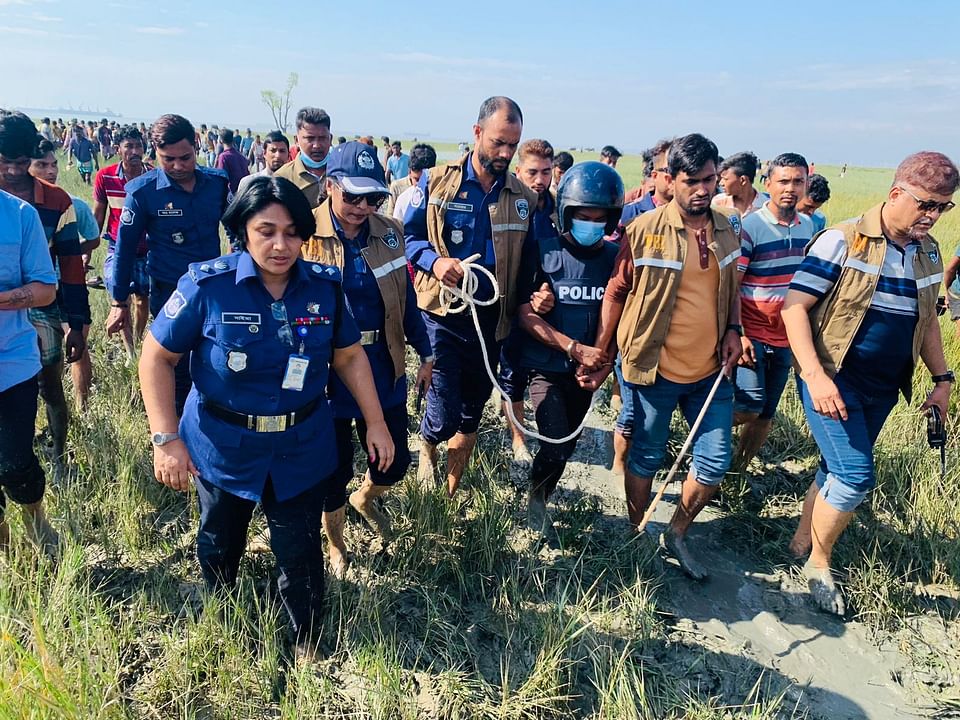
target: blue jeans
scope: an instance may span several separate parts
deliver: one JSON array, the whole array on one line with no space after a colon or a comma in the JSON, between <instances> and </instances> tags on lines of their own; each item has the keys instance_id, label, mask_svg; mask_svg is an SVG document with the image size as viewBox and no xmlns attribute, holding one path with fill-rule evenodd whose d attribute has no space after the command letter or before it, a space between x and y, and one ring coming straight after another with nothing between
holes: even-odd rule
<instances>
[{"instance_id":1,"label":"blue jeans","mask_svg":"<svg viewBox=\"0 0 960 720\"><path fill-rule=\"evenodd\" d=\"M687 422L692 425L700 411L716 379L716 374L695 383L675 383L658 375L654 383L648 387L625 382L624 391L628 388L632 396L635 418L631 447L627 463L629 472L640 477L651 478L662 468L673 410L679 406ZM693 453L691 472L699 483L712 486L721 482L731 463L731 431L733 416L733 390L730 382L722 381L693 440Z\"/></svg>"},{"instance_id":2,"label":"blue jeans","mask_svg":"<svg viewBox=\"0 0 960 720\"><path fill-rule=\"evenodd\" d=\"M275 497L272 482L268 477L260 503L270 529L270 544L280 571L278 582L279 593L290 619L297 642L305 641L319 633L324 585L324 561L321 540L322 506L327 487L323 481L293 498L280 502ZM235 586L241 559L245 549L249 522L256 502L232 494L197 476L195 480L200 508L200 524L197 539L197 554L203 578L209 591Z\"/></svg>"},{"instance_id":3,"label":"blue jeans","mask_svg":"<svg viewBox=\"0 0 960 720\"><path fill-rule=\"evenodd\" d=\"M615 425L615 431L627 438L632 437L633 431L634 417L633 394L626 387L622 371L622 358L618 352L614 365L614 371L621 390L621 407Z\"/></svg>"},{"instance_id":4,"label":"blue jeans","mask_svg":"<svg viewBox=\"0 0 960 720\"><path fill-rule=\"evenodd\" d=\"M809 428L822 454L816 479L822 497L838 511L852 512L876 485L873 458L873 447L885 421L898 400L898 391L894 389L884 396L870 396L859 392L845 382L841 374L833 379L847 408L848 420L836 420L815 411L807 386L798 378L797 383Z\"/></svg>"},{"instance_id":5,"label":"blue jeans","mask_svg":"<svg viewBox=\"0 0 960 720\"><path fill-rule=\"evenodd\" d=\"M773 418L788 379L793 357L789 347L777 347L755 340L751 340L756 360L755 367L738 366L736 372L735 407L736 412L757 414L760 419L768 420Z\"/></svg>"}]
</instances>

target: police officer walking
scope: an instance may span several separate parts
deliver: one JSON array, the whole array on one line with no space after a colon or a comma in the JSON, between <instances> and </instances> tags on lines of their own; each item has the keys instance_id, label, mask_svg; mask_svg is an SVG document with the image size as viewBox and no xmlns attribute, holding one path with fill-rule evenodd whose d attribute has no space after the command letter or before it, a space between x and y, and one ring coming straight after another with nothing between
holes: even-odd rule
<instances>
[{"instance_id":1,"label":"police officer walking","mask_svg":"<svg viewBox=\"0 0 960 720\"><path fill-rule=\"evenodd\" d=\"M113 301L106 325L108 334L119 333L130 326L129 298L134 267L137 261L137 247L145 233L147 241L147 271L150 280L149 301L151 317L157 318L190 263L216 258L221 254L219 223L230 199L227 175L223 171L197 166L194 143L195 131L188 119L178 115L169 114L160 117L151 127L151 138L156 151L157 167L127 183L125 200L117 233L114 260L114 280L109 289ZM190 386L189 365L185 360L177 369L177 409L181 412Z\"/></svg>"},{"instance_id":2,"label":"police officer walking","mask_svg":"<svg viewBox=\"0 0 960 720\"><path fill-rule=\"evenodd\" d=\"M361 487L349 497L350 503L386 541L391 537L390 521L376 505L374 500L403 478L411 462L407 441L405 340L413 346L421 358L416 383L422 393L429 386L433 364L432 352L407 269L401 223L376 212L389 196L382 167L374 151L360 142L347 142L332 149L327 160L326 199L314 212L317 230L301 251L304 258L337 267L342 271L344 293L360 329L361 341L373 373L377 395L395 448L394 462L384 470L371 462ZM324 502L323 525L329 542L331 567L335 575L342 577L348 564L343 535L346 489L354 473L354 424L362 447L368 430L357 402L338 375L333 375L328 390L337 442L338 463Z\"/></svg>"},{"instance_id":3,"label":"police officer walking","mask_svg":"<svg viewBox=\"0 0 960 720\"><path fill-rule=\"evenodd\" d=\"M526 249L518 283L519 294L530 294L546 283L556 299L553 309L542 317L536 313L529 302L519 306L518 315L521 328L527 332L520 349L520 366L529 373L529 389L540 433L550 438L564 438L579 426L589 409L592 391L580 386L575 370L605 362L605 351L592 346L596 334L605 286L611 274L618 248L603 238L616 229L622 210L624 189L621 178L611 166L597 162L585 162L573 166L562 178L557 191L557 217L560 235L539 236L536 245ZM561 444L541 443L532 465L528 498L528 523L532 529L542 532L551 528L546 512L546 503L557 485L578 441L574 439Z\"/></svg>"},{"instance_id":4,"label":"police officer walking","mask_svg":"<svg viewBox=\"0 0 960 720\"><path fill-rule=\"evenodd\" d=\"M496 364L500 344L509 332L517 304L516 281L523 245L536 237L529 217L537 196L507 170L520 142L523 115L515 101L498 95L483 102L474 128L475 150L456 162L431 171L426 192L414 187L410 206L405 216L406 256L415 269L415 288L436 359L421 430L422 439L418 476L423 482L435 476L438 444L448 440L447 489L451 497L458 487L474 447L484 405L492 389L481 355L484 345L492 366ZM472 321L465 313L450 315L440 301L440 286L456 287L463 279L462 260L479 253L480 263L494 273L501 293L498 303L476 309L483 336L479 339ZM489 300L494 295L490 281L481 275L476 299Z\"/></svg>"},{"instance_id":5,"label":"police officer walking","mask_svg":"<svg viewBox=\"0 0 960 720\"><path fill-rule=\"evenodd\" d=\"M175 490L186 490L193 475L199 498L200 514L197 553L205 583L211 591L235 584L252 511L259 501L271 530L271 546L280 569L279 590L293 628L299 651L310 656L318 633L324 578L319 522L328 480L336 465L332 419L325 392L331 366L356 399L367 425L367 449L383 471L393 463L394 447L380 409L368 360L360 344L360 334L343 298L339 270L299 259L301 244L315 232L314 220L308 202L293 184L279 178L255 178L224 216L225 225L239 238L241 251L212 262L191 264L152 325L142 350L140 379L154 447L154 464L156 479ZM174 366L189 353L194 384L179 424L174 405Z\"/></svg>"}]
</instances>

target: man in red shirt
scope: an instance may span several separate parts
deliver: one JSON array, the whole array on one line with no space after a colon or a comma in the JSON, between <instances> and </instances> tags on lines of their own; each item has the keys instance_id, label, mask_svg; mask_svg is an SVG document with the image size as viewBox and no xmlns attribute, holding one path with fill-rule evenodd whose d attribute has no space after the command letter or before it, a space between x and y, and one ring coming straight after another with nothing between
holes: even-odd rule
<instances>
[{"instance_id":1,"label":"man in red shirt","mask_svg":"<svg viewBox=\"0 0 960 720\"><path fill-rule=\"evenodd\" d=\"M93 194L94 200L94 216L108 243L107 254L104 264L104 273L107 285L112 285L115 245L121 214L126 196L125 186L127 182L141 175L151 168L143 162L144 140L136 125L125 125L117 131L114 140L119 152L120 162L103 168L96 175ZM133 346L133 338L142 339L149 312L149 281L146 271L147 243L144 235L137 249L137 258L134 270L132 288L134 320L132 332L129 328L123 331L129 348Z\"/></svg>"}]
</instances>

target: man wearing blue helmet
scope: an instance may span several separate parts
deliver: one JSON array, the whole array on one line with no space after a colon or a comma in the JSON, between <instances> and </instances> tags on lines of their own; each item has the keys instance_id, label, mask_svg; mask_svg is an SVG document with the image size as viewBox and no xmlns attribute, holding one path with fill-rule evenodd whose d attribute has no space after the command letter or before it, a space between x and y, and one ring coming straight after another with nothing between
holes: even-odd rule
<instances>
[{"instance_id":1,"label":"man wearing blue helmet","mask_svg":"<svg viewBox=\"0 0 960 720\"><path fill-rule=\"evenodd\" d=\"M529 390L540 434L553 438L565 438L578 427L589 409L593 391L581 386L577 379L577 370L606 362L604 351L591 345L596 335L603 296L618 250L614 243L603 240L616 228L622 211L624 190L620 177L610 166L597 162L585 162L573 166L562 178L557 191L557 222L560 235L539 236L536 245L525 248L518 280L519 297L527 297L546 284L556 299L553 308L543 316L536 314L529 301L518 307L518 323L525 332L520 351L520 365L529 375ZM575 438L561 444L542 442L532 464L528 500L528 521L531 528L540 532L551 529L546 512L546 502L556 487L577 442Z\"/></svg>"}]
</instances>

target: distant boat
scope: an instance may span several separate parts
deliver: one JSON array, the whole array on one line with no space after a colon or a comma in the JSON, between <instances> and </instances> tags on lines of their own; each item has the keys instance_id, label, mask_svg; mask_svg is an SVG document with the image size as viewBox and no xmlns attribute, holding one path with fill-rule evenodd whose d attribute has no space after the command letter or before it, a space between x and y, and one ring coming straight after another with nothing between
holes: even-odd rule
<instances>
[{"instance_id":1,"label":"distant boat","mask_svg":"<svg viewBox=\"0 0 960 720\"><path fill-rule=\"evenodd\" d=\"M57 117L82 115L113 119L123 118L122 115L113 111L109 107L105 110L95 109L89 109L68 107L64 108L40 108L18 107L20 111L33 116L59 116Z\"/></svg>"}]
</instances>

